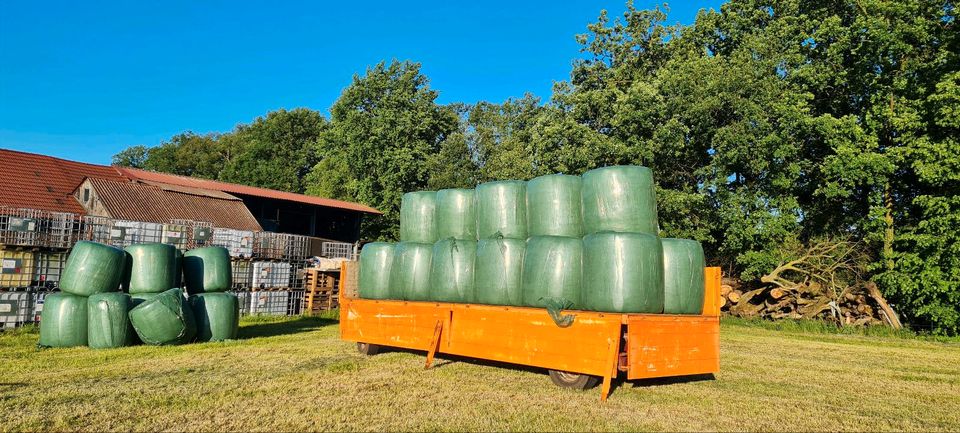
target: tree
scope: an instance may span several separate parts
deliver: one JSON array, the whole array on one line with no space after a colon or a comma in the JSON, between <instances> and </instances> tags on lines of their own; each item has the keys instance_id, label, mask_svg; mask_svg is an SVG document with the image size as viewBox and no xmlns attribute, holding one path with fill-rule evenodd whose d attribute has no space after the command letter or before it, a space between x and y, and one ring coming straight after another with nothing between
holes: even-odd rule
<instances>
[{"instance_id":1,"label":"tree","mask_svg":"<svg viewBox=\"0 0 960 433\"><path fill-rule=\"evenodd\" d=\"M149 147L142 145L135 145L123 150L112 157L112 165L117 166L135 168L143 168L148 157Z\"/></svg>"},{"instance_id":2,"label":"tree","mask_svg":"<svg viewBox=\"0 0 960 433\"><path fill-rule=\"evenodd\" d=\"M229 159L231 154L230 149L221 146L219 134L212 133L200 135L190 131L175 135L170 140L148 150L142 168L149 170L188 176L212 179L217 179L223 166Z\"/></svg>"},{"instance_id":3,"label":"tree","mask_svg":"<svg viewBox=\"0 0 960 433\"><path fill-rule=\"evenodd\" d=\"M383 212L383 217L365 222L362 231L364 237L376 239L396 239L398 235L399 211L403 192L426 189L430 178L430 159L441 151L442 144L448 136L457 130L458 120L455 109L436 104L437 92L430 89L427 77L420 73L420 64L394 61L389 64L381 63L367 70L365 76L356 76L331 109L332 126L321 135L318 148L320 159L310 176L310 191L335 193L334 198L354 200L374 207Z\"/></svg>"},{"instance_id":4,"label":"tree","mask_svg":"<svg viewBox=\"0 0 960 433\"><path fill-rule=\"evenodd\" d=\"M239 125L221 140L225 148L233 149L235 156L226 163L220 176L220 180L292 192L302 193L307 188L303 180L319 160L317 156L316 143L320 136L328 127L328 121L318 112L303 107L288 111L283 109L271 112L248 125Z\"/></svg>"}]
</instances>

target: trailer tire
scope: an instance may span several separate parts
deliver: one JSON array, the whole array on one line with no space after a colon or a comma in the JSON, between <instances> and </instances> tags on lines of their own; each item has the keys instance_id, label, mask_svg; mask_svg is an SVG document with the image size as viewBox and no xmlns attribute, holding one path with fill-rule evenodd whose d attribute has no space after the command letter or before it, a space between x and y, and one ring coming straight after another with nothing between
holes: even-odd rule
<instances>
[{"instance_id":1,"label":"trailer tire","mask_svg":"<svg viewBox=\"0 0 960 433\"><path fill-rule=\"evenodd\" d=\"M357 347L358 352L364 355L371 356L378 354L381 350L381 346L374 344L358 342Z\"/></svg>"},{"instance_id":2,"label":"trailer tire","mask_svg":"<svg viewBox=\"0 0 960 433\"><path fill-rule=\"evenodd\" d=\"M583 374L572 373L555 370L549 370L549 375L552 382L557 386L579 390L586 390L594 387L598 385L600 381L600 378L595 376Z\"/></svg>"}]
</instances>

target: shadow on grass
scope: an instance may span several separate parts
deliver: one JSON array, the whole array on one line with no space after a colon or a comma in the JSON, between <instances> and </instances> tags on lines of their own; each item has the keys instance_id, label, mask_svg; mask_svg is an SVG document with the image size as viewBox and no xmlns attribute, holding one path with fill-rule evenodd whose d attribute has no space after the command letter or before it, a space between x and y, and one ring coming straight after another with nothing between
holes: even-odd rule
<instances>
[{"instance_id":1,"label":"shadow on grass","mask_svg":"<svg viewBox=\"0 0 960 433\"><path fill-rule=\"evenodd\" d=\"M701 374L697 375L681 376L660 378L632 380L630 383L632 388L642 388L662 386L677 384L715 380L714 374Z\"/></svg>"},{"instance_id":2,"label":"shadow on grass","mask_svg":"<svg viewBox=\"0 0 960 433\"><path fill-rule=\"evenodd\" d=\"M303 316L296 319L279 321L247 324L239 328L238 339L247 339L263 337L268 337L293 334L315 330L320 328L337 324L337 320L315 317Z\"/></svg>"}]
</instances>

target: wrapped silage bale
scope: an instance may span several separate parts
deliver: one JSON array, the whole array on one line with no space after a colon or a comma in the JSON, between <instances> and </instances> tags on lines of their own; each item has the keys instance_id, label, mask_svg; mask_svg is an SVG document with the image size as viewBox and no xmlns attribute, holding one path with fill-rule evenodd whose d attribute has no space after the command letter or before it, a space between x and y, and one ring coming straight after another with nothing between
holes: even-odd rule
<instances>
[{"instance_id":1,"label":"wrapped silage bale","mask_svg":"<svg viewBox=\"0 0 960 433\"><path fill-rule=\"evenodd\" d=\"M523 306L547 308L550 302L572 304L571 308L579 308L581 304L581 285L583 246L581 238L550 236L529 237L526 244L523 261L522 292Z\"/></svg>"},{"instance_id":2,"label":"wrapped silage bale","mask_svg":"<svg viewBox=\"0 0 960 433\"><path fill-rule=\"evenodd\" d=\"M473 240L460 240L452 238L440 240L434 244L431 259L431 273L428 300L439 302L472 303L475 297L474 282L474 270L477 242Z\"/></svg>"},{"instance_id":3,"label":"wrapped silage bale","mask_svg":"<svg viewBox=\"0 0 960 433\"><path fill-rule=\"evenodd\" d=\"M436 208L436 192L431 191L408 192L402 196L400 215L400 242L434 243L438 238L435 218Z\"/></svg>"},{"instance_id":4,"label":"wrapped silage bale","mask_svg":"<svg viewBox=\"0 0 960 433\"><path fill-rule=\"evenodd\" d=\"M519 306L523 304L522 293L522 281L524 253L526 245L526 240L497 237L478 241L475 264L474 279L476 302L482 304Z\"/></svg>"},{"instance_id":5,"label":"wrapped silage bale","mask_svg":"<svg viewBox=\"0 0 960 433\"><path fill-rule=\"evenodd\" d=\"M394 256L395 244L383 242L373 242L365 245L361 251L360 258L359 281L358 289L360 299L390 299L390 277Z\"/></svg>"},{"instance_id":6,"label":"wrapped silage bale","mask_svg":"<svg viewBox=\"0 0 960 433\"><path fill-rule=\"evenodd\" d=\"M192 310L189 306L180 289L171 289L157 295L153 299L145 301L130 310L129 315L130 320L139 338L143 343L151 345L171 345L189 343L196 336L196 325Z\"/></svg>"},{"instance_id":7,"label":"wrapped silage bale","mask_svg":"<svg viewBox=\"0 0 960 433\"><path fill-rule=\"evenodd\" d=\"M433 244L410 242L401 242L396 244L394 251L394 258L391 266L390 289L390 299L421 301L429 301L429 291L431 268L431 260L433 248Z\"/></svg>"},{"instance_id":8,"label":"wrapped silage bale","mask_svg":"<svg viewBox=\"0 0 960 433\"><path fill-rule=\"evenodd\" d=\"M585 309L604 312L639 313L662 313L664 304L663 275L663 251L660 240L657 236L644 233L626 233L605 232L588 235L583 240L584 251L583 268L583 305Z\"/></svg>"},{"instance_id":9,"label":"wrapped silage bale","mask_svg":"<svg viewBox=\"0 0 960 433\"><path fill-rule=\"evenodd\" d=\"M98 293L117 291L120 287L126 261L126 256L123 250L115 247L99 243L87 241L79 241L73 246L60 279L60 289L64 292L81 296L88 296Z\"/></svg>"},{"instance_id":10,"label":"wrapped silage bale","mask_svg":"<svg viewBox=\"0 0 960 433\"><path fill-rule=\"evenodd\" d=\"M71 347L88 345L88 328L87 323L88 317L86 297L61 292L48 295L44 298L43 309L41 314L39 344L40 347Z\"/></svg>"},{"instance_id":11,"label":"wrapped silage bale","mask_svg":"<svg viewBox=\"0 0 960 433\"><path fill-rule=\"evenodd\" d=\"M700 243L694 240L667 238L662 238L664 279L664 313L671 314L702 314L705 288L705 260L703 248Z\"/></svg>"},{"instance_id":12,"label":"wrapped silage bale","mask_svg":"<svg viewBox=\"0 0 960 433\"><path fill-rule=\"evenodd\" d=\"M211 293L192 294L188 300L196 322L196 340L200 342L223 341L236 338L239 324L239 298L231 293Z\"/></svg>"},{"instance_id":13,"label":"wrapped silage bale","mask_svg":"<svg viewBox=\"0 0 960 433\"><path fill-rule=\"evenodd\" d=\"M128 269L126 273L129 279L125 283L125 288L130 294L149 293L159 293L176 287L177 251L173 245L158 243L130 245L126 248Z\"/></svg>"},{"instance_id":14,"label":"wrapped silage bale","mask_svg":"<svg viewBox=\"0 0 960 433\"><path fill-rule=\"evenodd\" d=\"M114 292L91 295L87 300L88 324L88 346L95 349L104 348L114 348L132 345L135 340L135 333L129 320L128 314L132 305L130 295L124 293Z\"/></svg>"},{"instance_id":15,"label":"wrapped silage bale","mask_svg":"<svg viewBox=\"0 0 960 433\"><path fill-rule=\"evenodd\" d=\"M130 294L131 300L131 309L146 301L152 300L157 297L160 293L139 293L135 294Z\"/></svg>"},{"instance_id":16,"label":"wrapped silage bale","mask_svg":"<svg viewBox=\"0 0 960 433\"><path fill-rule=\"evenodd\" d=\"M560 174L537 177L527 182L526 191L528 230L528 236L553 236L582 237L583 231L581 208L581 189L582 181L580 177Z\"/></svg>"},{"instance_id":17,"label":"wrapped silage bale","mask_svg":"<svg viewBox=\"0 0 960 433\"><path fill-rule=\"evenodd\" d=\"M475 190L477 235L479 239L492 238L499 236L516 239L527 239L526 192L526 182L520 181L496 181L479 184Z\"/></svg>"},{"instance_id":18,"label":"wrapped silage bale","mask_svg":"<svg viewBox=\"0 0 960 433\"><path fill-rule=\"evenodd\" d=\"M437 192L436 199L435 219L438 239L455 238L455 239L476 240L476 220L474 190L470 189L444 189Z\"/></svg>"},{"instance_id":19,"label":"wrapped silage bale","mask_svg":"<svg viewBox=\"0 0 960 433\"><path fill-rule=\"evenodd\" d=\"M230 289L232 284L232 270L230 260L229 251L223 247L214 246L193 249L185 253L182 260L183 281L186 291L191 294L207 292L221 292Z\"/></svg>"},{"instance_id":20,"label":"wrapped silage bale","mask_svg":"<svg viewBox=\"0 0 960 433\"><path fill-rule=\"evenodd\" d=\"M638 166L611 166L590 170L582 175L582 192L581 190L584 233L589 234L605 231L647 233L657 235L658 229L655 189L652 172L649 168Z\"/></svg>"}]
</instances>

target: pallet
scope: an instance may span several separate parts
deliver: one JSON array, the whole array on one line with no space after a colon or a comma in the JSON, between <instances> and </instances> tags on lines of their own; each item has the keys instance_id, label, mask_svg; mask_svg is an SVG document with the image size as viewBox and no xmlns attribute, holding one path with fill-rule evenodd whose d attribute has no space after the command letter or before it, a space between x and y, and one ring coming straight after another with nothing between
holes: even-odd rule
<instances>
[{"instance_id":1,"label":"pallet","mask_svg":"<svg viewBox=\"0 0 960 433\"><path fill-rule=\"evenodd\" d=\"M305 289L304 304L303 310L305 314L314 314L321 311L332 310L340 305L337 298L338 290L338 271L325 271L317 269L304 269L304 285Z\"/></svg>"}]
</instances>

